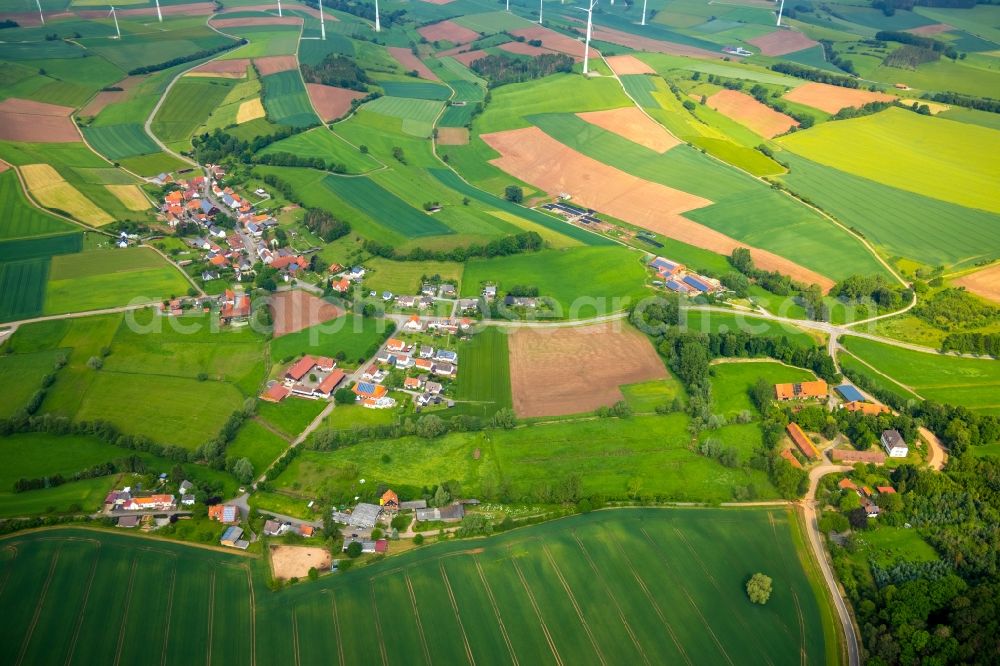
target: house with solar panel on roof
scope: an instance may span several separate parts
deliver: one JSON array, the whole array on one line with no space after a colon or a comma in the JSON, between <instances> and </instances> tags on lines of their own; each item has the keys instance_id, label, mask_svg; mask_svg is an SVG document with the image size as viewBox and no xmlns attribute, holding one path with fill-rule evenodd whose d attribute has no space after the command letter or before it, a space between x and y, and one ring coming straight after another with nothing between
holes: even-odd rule
<instances>
[{"instance_id":1,"label":"house with solar panel on roof","mask_svg":"<svg viewBox=\"0 0 1000 666\"><path fill-rule=\"evenodd\" d=\"M656 272L658 280L654 281L657 286L661 284L668 290L681 294L695 296L716 293L723 290L721 283L717 280L689 271L684 265L666 258L657 256L652 259L647 265Z\"/></svg>"}]
</instances>

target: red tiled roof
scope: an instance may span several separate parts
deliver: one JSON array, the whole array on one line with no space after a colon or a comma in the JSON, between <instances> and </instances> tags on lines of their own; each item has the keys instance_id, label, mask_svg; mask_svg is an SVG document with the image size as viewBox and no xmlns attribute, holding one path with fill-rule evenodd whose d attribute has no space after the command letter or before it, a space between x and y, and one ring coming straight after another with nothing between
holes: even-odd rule
<instances>
[{"instance_id":1,"label":"red tiled roof","mask_svg":"<svg viewBox=\"0 0 1000 666\"><path fill-rule=\"evenodd\" d=\"M838 487L842 489L847 489L856 490L857 488L851 479L845 478L838 483Z\"/></svg>"},{"instance_id":2,"label":"red tiled roof","mask_svg":"<svg viewBox=\"0 0 1000 666\"><path fill-rule=\"evenodd\" d=\"M877 486L877 491L881 494L896 494L895 489L891 486Z\"/></svg>"},{"instance_id":3,"label":"red tiled roof","mask_svg":"<svg viewBox=\"0 0 1000 666\"><path fill-rule=\"evenodd\" d=\"M323 393L328 394L332 392L336 387L346 376L342 370L336 369L329 374L320 384L318 388Z\"/></svg>"},{"instance_id":4,"label":"red tiled roof","mask_svg":"<svg viewBox=\"0 0 1000 666\"><path fill-rule=\"evenodd\" d=\"M306 355L294 364L286 371L285 376L295 381L299 380L309 372L316 364L315 360L312 356Z\"/></svg>"},{"instance_id":5,"label":"red tiled roof","mask_svg":"<svg viewBox=\"0 0 1000 666\"><path fill-rule=\"evenodd\" d=\"M786 460L794 467L802 470L802 466L798 459L793 455L790 449L782 449L780 455Z\"/></svg>"},{"instance_id":6,"label":"red tiled roof","mask_svg":"<svg viewBox=\"0 0 1000 666\"><path fill-rule=\"evenodd\" d=\"M279 402L289 395L289 391L286 387L279 383L275 383L270 387L261 395L261 399L270 402Z\"/></svg>"},{"instance_id":7,"label":"red tiled roof","mask_svg":"<svg viewBox=\"0 0 1000 666\"><path fill-rule=\"evenodd\" d=\"M798 425L794 423L789 423L786 429L793 442L808 459L815 459L820 456L812 443Z\"/></svg>"}]
</instances>

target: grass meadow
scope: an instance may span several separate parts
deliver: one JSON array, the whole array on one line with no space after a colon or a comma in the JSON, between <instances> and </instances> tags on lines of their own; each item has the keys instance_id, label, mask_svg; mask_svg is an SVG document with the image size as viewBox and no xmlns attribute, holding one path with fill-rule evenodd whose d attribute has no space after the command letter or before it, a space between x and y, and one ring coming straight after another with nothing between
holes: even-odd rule
<instances>
[{"instance_id":1,"label":"grass meadow","mask_svg":"<svg viewBox=\"0 0 1000 666\"><path fill-rule=\"evenodd\" d=\"M29 204L21 188L16 172L11 170L0 174L0 205L5 213L0 224L0 241L9 239L44 235L69 231L75 231L77 227L53 216L47 214Z\"/></svg>"},{"instance_id":2,"label":"grass meadow","mask_svg":"<svg viewBox=\"0 0 1000 666\"><path fill-rule=\"evenodd\" d=\"M352 315L338 318L329 322L276 338L270 342L270 353L274 363L289 361L303 354L310 354L334 357L343 352L347 359L341 364L352 367L365 360L375 352L378 345L388 336L384 321Z\"/></svg>"},{"instance_id":3,"label":"grass meadow","mask_svg":"<svg viewBox=\"0 0 1000 666\"><path fill-rule=\"evenodd\" d=\"M823 662L837 642L809 570L800 565L801 534L793 516L784 509L625 509L575 517L478 541L476 550L463 541L425 547L373 565L273 593L264 589L261 560L108 531L64 529L5 538L0 567L7 582L0 597L13 610L0 632L5 643L34 663L63 663L67 660L95 663L153 658L170 663L206 658L229 664L271 663L328 664L331 655L343 654L345 662L429 663L589 663L595 659L640 661L651 652L666 661L769 663L803 655L812 663ZM760 570L774 577L774 591L768 606L751 605L744 590L746 578ZM151 614L164 620L150 624L141 620ZM380 625L392 616L391 633Z\"/></svg>"},{"instance_id":4,"label":"grass meadow","mask_svg":"<svg viewBox=\"0 0 1000 666\"><path fill-rule=\"evenodd\" d=\"M257 408L257 418L262 421L273 430L277 430L290 438L294 438L308 426L322 411L328 403L321 401L294 398L287 399L280 403L259 402Z\"/></svg>"},{"instance_id":5,"label":"grass meadow","mask_svg":"<svg viewBox=\"0 0 1000 666\"><path fill-rule=\"evenodd\" d=\"M368 271L365 277L365 283L368 288L379 292L387 290L395 294L405 295L418 293L424 277L439 276L442 281L451 283L458 287L461 283L464 270L464 264L446 261L394 261L378 257L374 257L364 262Z\"/></svg>"},{"instance_id":6,"label":"grass meadow","mask_svg":"<svg viewBox=\"0 0 1000 666\"><path fill-rule=\"evenodd\" d=\"M777 142L784 148L819 163L896 188L972 208L1000 213L1000 202L994 194L994 185L1000 177L1000 167L990 157L1000 152L1000 134L983 127L921 115L905 110L892 108L876 114L840 122L826 123L781 138Z\"/></svg>"},{"instance_id":7,"label":"grass meadow","mask_svg":"<svg viewBox=\"0 0 1000 666\"><path fill-rule=\"evenodd\" d=\"M226 447L226 457L230 459L237 459L245 457L252 463L255 474L259 475L278 457L288 448L289 443L253 419L244 423L233 441Z\"/></svg>"},{"instance_id":8,"label":"grass meadow","mask_svg":"<svg viewBox=\"0 0 1000 666\"><path fill-rule=\"evenodd\" d=\"M888 376L905 389L900 393L906 395L905 388L911 389L924 398L943 403L966 406L971 410L1000 415L1000 362L990 359L972 359L906 350L859 338L845 337L843 343L848 352ZM875 375L875 379L882 383L891 383L888 379ZM866 367L859 370L871 377L874 373Z\"/></svg>"},{"instance_id":9,"label":"grass meadow","mask_svg":"<svg viewBox=\"0 0 1000 666\"><path fill-rule=\"evenodd\" d=\"M512 497L530 499L573 476L580 477L583 493L622 499L641 496L663 500L701 502L732 501L735 488L753 484L759 498L776 498L776 493L764 473L753 469L731 469L688 450L687 417L680 413L667 416L636 416L629 419L599 419L583 421L560 421L508 430L473 433L453 433L432 441L413 437L381 442L368 442L330 452L304 451L274 482L277 489L296 487L313 495L338 497L356 495L358 478L365 478L367 483L384 483L402 493L451 479L461 482L463 493L472 496L494 491L503 483L508 484ZM385 454L391 462L383 462Z\"/></svg>"},{"instance_id":10,"label":"grass meadow","mask_svg":"<svg viewBox=\"0 0 1000 666\"><path fill-rule=\"evenodd\" d=\"M124 124L87 127L82 129L84 136L89 144L99 153L112 160L117 160L129 157L158 153L160 149L152 138L146 134L142 125L138 122ZM167 123L160 123L154 126L167 132ZM170 134L174 133L171 127Z\"/></svg>"},{"instance_id":11,"label":"grass meadow","mask_svg":"<svg viewBox=\"0 0 1000 666\"><path fill-rule=\"evenodd\" d=\"M996 259L1000 254L1000 218L994 213L964 207L918 193L884 185L878 182L821 165L791 153L783 152L779 157L791 166L790 172L780 178L793 192L810 200L838 219L842 223L857 230L889 256L905 257L929 265L971 266L981 261ZM962 233L954 233L953 222L962 219Z\"/></svg>"},{"instance_id":12,"label":"grass meadow","mask_svg":"<svg viewBox=\"0 0 1000 666\"><path fill-rule=\"evenodd\" d=\"M10 321L29 318L41 314L45 300L45 287L49 270L50 260L44 257L4 262L0 262L0 321Z\"/></svg>"},{"instance_id":13,"label":"grass meadow","mask_svg":"<svg viewBox=\"0 0 1000 666\"><path fill-rule=\"evenodd\" d=\"M750 390L759 379L764 379L771 384L804 381L815 379L812 373L802 369L786 366L777 362L761 361L759 362L732 362L715 364L710 368L712 390L713 412L723 415L730 420L744 409L760 416L750 398Z\"/></svg>"},{"instance_id":14,"label":"grass meadow","mask_svg":"<svg viewBox=\"0 0 1000 666\"><path fill-rule=\"evenodd\" d=\"M25 406L33 394L41 388L41 382L44 376L56 371L56 361L68 352L58 349L48 349L48 350L25 353L12 353L0 355L0 385L4 386L4 399L0 405L0 418L8 418Z\"/></svg>"},{"instance_id":15,"label":"grass meadow","mask_svg":"<svg viewBox=\"0 0 1000 666\"><path fill-rule=\"evenodd\" d=\"M474 413L489 416L501 408L512 408L512 400L508 351L508 335L505 331L495 328L487 328L475 334L468 342L460 342L457 349L460 360L460 370L457 382L455 395L458 407L468 413Z\"/></svg>"},{"instance_id":16,"label":"grass meadow","mask_svg":"<svg viewBox=\"0 0 1000 666\"><path fill-rule=\"evenodd\" d=\"M637 253L618 246L575 248L568 250L543 250L538 252L485 259L472 259L467 262L461 290L463 297L477 297L486 283L496 283L501 298L506 290L518 285L537 287L540 295L555 299L560 308L555 317L575 319L610 313L627 308L650 293L643 285L646 273Z\"/></svg>"},{"instance_id":17,"label":"grass meadow","mask_svg":"<svg viewBox=\"0 0 1000 666\"><path fill-rule=\"evenodd\" d=\"M190 138L197 128L203 124L226 97L237 82L233 79L198 77L182 77L174 84L152 122L151 131L165 143L177 146L184 150L190 149Z\"/></svg>"},{"instance_id":18,"label":"grass meadow","mask_svg":"<svg viewBox=\"0 0 1000 666\"><path fill-rule=\"evenodd\" d=\"M260 153L265 154L280 152L289 153L302 157L318 157L330 162L344 165L349 173L356 174L368 172L379 167L378 161L369 156L362 153L335 134L322 127L319 127L272 144Z\"/></svg>"},{"instance_id":19,"label":"grass meadow","mask_svg":"<svg viewBox=\"0 0 1000 666\"><path fill-rule=\"evenodd\" d=\"M296 127L301 127L317 124L319 120L314 112L299 71L295 70L289 70L266 76L261 77L264 97L264 105L269 119L276 123Z\"/></svg>"}]
</instances>

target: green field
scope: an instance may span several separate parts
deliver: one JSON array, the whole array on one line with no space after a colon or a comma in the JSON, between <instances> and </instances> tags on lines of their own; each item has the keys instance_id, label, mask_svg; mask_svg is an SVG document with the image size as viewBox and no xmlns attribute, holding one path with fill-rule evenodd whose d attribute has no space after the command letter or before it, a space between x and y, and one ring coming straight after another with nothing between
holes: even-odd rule
<instances>
[{"instance_id":1,"label":"green field","mask_svg":"<svg viewBox=\"0 0 1000 666\"><path fill-rule=\"evenodd\" d=\"M721 312L709 312L694 310L682 310L682 328L689 331L704 333L746 332L755 336L779 339L784 338L793 346L811 347L824 341L825 337L817 333L811 333L784 323L747 316L740 312L729 313Z\"/></svg>"},{"instance_id":2,"label":"green field","mask_svg":"<svg viewBox=\"0 0 1000 666\"><path fill-rule=\"evenodd\" d=\"M293 438L305 429L322 411L326 406L327 402L302 399L289 399L277 404L264 402L258 402L257 409L257 417L267 425ZM380 410L364 410L370 412Z\"/></svg>"},{"instance_id":3,"label":"green field","mask_svg":"<svg viewBox=\"0 0 1000 666\"><path fill-rule=\"evenodd\" d=\"M197 128L204 123L227 96L235 84L234 79L191 77L182 77L175 82L151 124L151 131L165 143L175 144L183 149L190 149L190 138Z\"/></svg>"},{"instance_id":4,"label":"green field","mask_svg":"<svg viewBox=\"0 0 1000 666\"><path fill-rule=\"evenodd\" d=\"M35 258L14 261L0 262L0 321L10 321L29 318L41 314L45 301L46 282L49 270L50 260L46 258Z\"/></svg>"},{"instance_id":5,"label":"green field","mask_svg":"<svg viewBox=\"0 0 1000 666\"><path fill-rule=\"evenodd\" d=\"M186 294L190 286L178 270L168 264L152 250L147 248L129 248L110 250L97 250L54 257L45 294L45 313L50 314L91 310L130 304L134 300L146 302Z\"/></svg>"},{"instance_id":6,"label":"green field","mask_svg":"<svg viewBox=\"0 0 1000 666\"><path fill-rule=\"evenodd\" d=\"M512 401L508 352L508 335L506 331L491 327L476 333L469 342L459 342L458 351L461 365L455 395L458 405L466 411L488 415L502 408L512 408Z\"/></svg>"},{"instance_id":7,"label":"green field","mask_svg":"<svg viewBox=\"0 0 1000 666\"><path fill-rule=\"evenodd\" d=\"M56 371L56 360L67 354L64 350L50 349L49 350L26 353L13 353L0 355L0 382L4 387L4 399L0 407L0 418L8 418L24 407L35 392L40 389L43 377Z\"/></svg>"},{"instance_id":8,"label":"green field","mask_svg":"<svg viewBox=\"0 0 1000 666\"><path fill-rule=\"evenodd\" d=\"M0 602L29 598L35 603L11 605L12 613L0 631L4 641L36 664L63 663L68 659L92 663L155 658L170 664L209 656L220 663L329 663L330 655L344 654L345 662L428 663L587 663L598 658L633 663L652 653L667 661L767 663L801 652L812 663L822 662L835 639L824 623L826 603L799 562L800 530L786 510L650 509L593 513L480 541L475 551L465 541L429 547L374 565L273 594L264 588L260 560L119 534L68 529L6 538L1 568L6 584ZM760 570L774 577L774 592L767 607L752 606L743 588L747 577ZM151 614L164 618L152 628L140 619ZM392 616L392 632L380 630L380 620ZM79 632L56 631L61 627L79 627Z\"/></svg>"},{"instance_id":9,"label":"green field","mask_svg":"<svg viewBox=\"0 0 1000 666\"><path fill-rule=\"evenodd\" d=\"M846 121L822 124L778 139L778 143L789 150L819 163L893 187L973 208L1000 213L1000 201L993 193L994 185L1000 178L1000 166L990 157L1000 152L1000 133L983 127L921 115L901 109L889 109L880 113Z\"/></svg>"},{"instance_id":10,"label":"green field","mask_svg":"<svg viewBox=\"0 0 1000 666\"><path fill-rule=\"evenodd\" d=\"M329 190L348 205L371 218L382 227L408 238L414 238L454 233L451 229L433 215L412 206L377 183L369 178L346 178L330 175L322 180L321 186Z\"/></svg>"},{"instance_id":11,"label":"green field","mask_svg":"<svg viewBox=\"0 0 1000 666\"><path fill-rule=\"evenodd\" d=\"M646 273L638 254L617 246L604 247L575 248L568 250L543 250L538 252L487 259L472 259L467 264L461 290L463 297L474 297L480 295L484 282L496 283L502 296L504 289L519 285L538 287L540 295L554 298L560 307L554 315L561 318L584 318L619 311L630 306L649 293L643 285Z\"/></svg>"},{"instance_id":12,"label":"green field","mask_svg":"<svg viewBox=\"0 0 1000 666\"><path fill-rule=\"evenodd\" d=\"M260 474L278 457L288 448L289 442L271 431L256 421L252 420L244 423L236 437L226 448L226 457L231 460L246 457L251 463L256 476Z\"/></svg>"},{"instance_id":13,"label":"green field","mask_svg":"<svg viewBox=\"0 0 1000 666\"><path fill-rule=\"evenodd\" d=\"M911 389L923 398L954 405L963 405L973 410L1000 415L1000 362L984 359L970 359L905 350L861 338L845 337L843 341L845 348L852 354L903 386ZM870 376L875 374L865 367L862 372ZM881 377L873 376L882 383L888 381Z\"/></svg>"},{"instance_id":14,"label":"green field","mask_svg":"<svg viewBox=\"0 0 1000 666\"><path fill-rule=\"evenodd\" d=\"M371 289L379 292L387 290L395 294L409 295L418 293L423 278L436 276L459 287L465 266L455 262L433 261L393 261L378 257L374 257L365 263L367 270L364 283Z\"/></svg>"},{"instance_id":15,"label":"green field","mask_svg":"<svg viewBox=\"0 0 1000 666\"><path fill-rule=\"evenodd\" d=\"M724 416L730 420L743 410L758 412L750 399L750 391L758 380L762 378L771 384L804 381L815 379L812 373L805 370L786 366L776 362L733 362L716 364L711 367L711 376L713 412Z\"/></svg>"},{"instance_id":16,"label":"green field","mask_svg":"<svg viewBox=\"0 0 1000 666\"><path fill-rule=\"evenodd\" d=\"M368 172L379 167L379 163L368 155L364 154L325 128L319 127L269 145L261 154L281 152L288 153L301 157L320 157L328 163L345 165L348 173L356 174Z\"/></svg>"},{"instance_id":17,"label":"green field","mask_svg":"<svg viewBox=\"0 0 1000 666\"><path fill-rule=\"evenodd\" d=\"M137 123L97 126L82 128L84 136L89 144L99 153L112 160L118 160L122 158L155 153L159 152L159 148L153 139L146 134L141 124ZM169 136L174 132L173 128L167 129L166 123L160 122L153 126L159 128Z\"/></svg>"},{"instance_id":18,"label":"green field","mask_svg":"<svg viewBox=\"0 0 1000 666\"><path fill-rule=\"evenodd\" d=\"M377 345L388 336L385 321L357 316L347 316L338 318L329 322L276 338L270 344L271 357L275 363L293 359L303 353L333 357L342 351L346 356L346 363L352 366L365 360L373 354Z\"/></svg>"},{"instance_id":19,"label":"green field","mask_svg":"<svg viewBox=\"0 0 1000 666\"><path fill-rule=\"evenodd\" d=\"M379 81L378 85L382 86L386 96L424 100L437 100L442 101L448 99L452 93L447 87L439 84L427 82Z\"/></svg>"},{"instance_id":20,"label":"green field","mask_svg":"<svg viewBox=\"0 0 1000 666\"><path fill-rule=\"evenodd\" d=\"M603 163L644 179L707 198L715 204L688 212L684 216L753 246L775 252L817 272L838 279L854 274L885 273L884 269L861 243L808 208L729 167L707 158L688 146L677 146L662 155L590 124L570 114L530 116L530 120L553 138Z\"/></svg>"},{"instance_id":21,"label":"green field","mask_svg":"<svg viewBox=\"0 0 1000 666\"><path fill-rule=\"evenodd\" d=\"M303 127L318 124L319 120L313 110L299 71L295 70L290 70L262 77L261 81L263 88L265 110L269 119L276 123L296 127Z\"/></svg>"},{"instance_id":22,"label":"green field","mask_svg":"<svg viewBox=\"0 0 1000 666\"><path fill-rule=\"evenodd\" d=\"M548 491L576 475L580 478L583 495L599 494L609 498L627 499L639 495L650 500L703 502L732 501L735 490L752 484L761 499L777 497L764 472L747 468L729 468L689 450L690 438L685 414L663 416L635 416L629 419L604 419L536 425L517 429L448 434L433 441L414 437L364 443L329 452L303 451L274 482L277 489L294 487L314 495L346 498L356 496L360 477L368 484L385 483L402 493L452 479L459 481L464 494L490 499L503 485L513 500L533 503L544 502ZM473 454L477 448L481 452L478 461Z\"/></svg>"},{"instance_id":23,"label":"green field","mask_svg":"<svg viewBox=\"0 0 1000 666\"><path fill-rule=\"evenodd\" d=\"M422 138L430 137L434 122L444 107L442 102L429 99L413 99L404 97L382 96L364 105L365 110L396 118L402 119L402 131L409 135Z\"/></svg>"},{"instance_id":24,"label":"green field","mask_svg":"<svg viewBox=\"0 0 1000 666\"><path fill-rule=\"evenodd\" d=\"M963 207L916 193L883 185L874 181L821 165L785 151L779 157L791 166L791 171L780 179L793 191L810 200L848 226L858 230L871 242L882 248L888 255L905 257L933 266L943 265L966 266L1000 257L1000 218L994 213ZM962 219L962 233L955 233L950 220ZM884 211L894 211L890 216Z\"/></svg>"},{"instance_id":25,"label":"green field","mask_svg":"<svg viewBox=\"0 0 1000 666\"><path fill-rule=\"evenodd\" d=\"M0 174L0 205L4 211L3 218L0 222L0 240L43 235L75 230L76 226L45 213L30 204L24 194L15 171L9 170Z\"/></svg>"}]
</instances>

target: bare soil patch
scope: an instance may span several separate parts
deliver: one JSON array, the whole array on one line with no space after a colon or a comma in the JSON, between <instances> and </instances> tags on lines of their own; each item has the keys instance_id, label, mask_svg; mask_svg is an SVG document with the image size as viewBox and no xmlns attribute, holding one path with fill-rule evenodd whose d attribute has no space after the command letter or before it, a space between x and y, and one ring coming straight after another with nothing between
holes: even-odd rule
<instances>
[{"instance_id":1,"label":"bare soil patch","mask_svg":"<svg viewBox=\"0 0 1000 666\"><path fill-rule=\"evenodd\" d=\"M707 105L766 138L770 138L788 131L792 127L800 125L794 119L759 102L751 96L741 92L727 89L723 89L707 99Z\"/></svg>"},{"instance_id":2,"label":"bare soil patch","mask_svg":"<svg viewBox=\"0 0 1000 666\"><path fill-rule=\"evenodd\" d=\"M46 143L73 142L82 140L74 123L69 117L73 108L14 98L10 98L0 102L0 140Z\"/></svg>"},{"instance_id":3,"label":"bare soil patch","mask_svg":"<svg viewBox=\"0 0 1000 666\"><path fill-rule=\"evenodd\" d=\"M827 290L833 286L833 281L776 254L747 245L719 232L683 217L681 213L710 205L709 200L656 183L650 182L606 165L565 146L535 127L482 135L482 139L502 156L490 162L526 182L551 194L569 193L573 203L589 207L635 225L693 245L728 255L737 247L748 247L758 267L779 271L807 284L815 282Z\"/></svg>"},{"instance_id":4,"label":"bare soil patch","mask_svg":"<svg viewBox=\"0 0 1000 666\"><path fill-rule=\"evenodd\" d=\"M638 51L644 51L704 58L721 58L722 54L695 47L661 40L638 36L618 30L599 26L593 26L592 39L604 41L629 47ZM579 47L582 53L582 43Z\"/></svg>"},{"instance_id":5,"label":"bare soil patch","mask_svg":"<svg viewBox=\"0 0 1000 666\"><path fill-rule=\"evenodd\" d=\"M11 168L10 165L2 160L0 160L0 173L2 173L6 171Z\"/></svg>"},{"instance_id":6,"label":"bare soil patch","mask_svg":"<svg viewBox=\"0 0 1000 666\"><path fill-rule=\"evenodd\" d=\"M457 44L461 44L471 42L479 37L479 33L447 20L441 22L419 28L417 32L431 42L440 41L447 41Z\"/></svg>"},{"instance_id":7,"label":"bare soil patch","mask_svg":"<svg viewBox=\"0 0 1000 666\"><path fill-rule=\"evenodd\" d=\"M571 56L578 61L582 61L584 46L582 42L542 26L536 26L512 31L513 35L523 37L527 40L540 40L542 48L552 51L563 53ZM599 57L599 52L591 44L592 57Z\"/></svg>"},{"instance_id":8,"label":"bare soil patch","mask_svg":"<svg viewBox=\"0 0 1000 666\"><path fill-rule=\"evenodd\" d=\"M346 115L351 109L351 100L363 98L365 93L337 87L307 82L306 87L308 94L321 118L326 122L338 119Z\"/></svg>"},{"instance_id":9,"label":"bare soil patch","mask_svg":"<svg viewBox=\"0 0 1000 666\"><path fill-rule=\"evenodd\" d=\"M945 23L938 23L910 29L905 31L916 35L927 36L931 36L950 31L955 30L955 27Z\"/></svg>"},{"instance_id":10,"label":"bare soil patch","mask_svg":"<svg viewBox=\"0 0 1000 666\"><path fill-rule=\"evenodd\" d=\"M291 70L295 70L299 67L296 55L279 55L256 58L253 61L260 75L263 76Z\"/></svg>"},{"instance_id":11,"label":"bare soil patch","mask_svg":"<svg viewBox=\"0 0 1000 666\"><path fill-rule=\"evenodd\" d=\"M332 563L332 558L327 548L279 545L270 547L271 563L275 578L286 580L292 578L306 578L311 567L321 571L329 570Z\"/></svg>"},{"instance_id":12,"label":"bare soil patch","mask_svg":"<svg viewBox=\"0 0 1000 666\"><path fill-rule=\"evenodd\" d=\"M205 63L193 69L190 73L200 73L216 75L229 75L242 77L246 75L247 68L250 64L250 59L242 58L244 59L220 60L213 60Z\"/></svg>"},{"instance_id":13,"label":"bare soil patch","mask_svg":"<svg viewBox=\"0 0 1000 666\"><path fill-rule=\"evenodd\" d=\"M543 47L537 47L524 42L508 42L499 46L500 49L514 54L525 55L532 57L536 57L541 55L558 53L560 52ZM582 60L581 56L577 55L573 57L578 61Z\"/></svg>"},{"instance_id":14,"label":"bare soil patch","mask_svg":"<svg viewBox=\"0 0 1000 666\"><path fill-rule=\"evenodd\" d=\"M101 91L85 106L80 111L80 116L95 116L110 104L124 100L128 92L146 78L145 76L129 76L114 84L113 87L123 88L121 91Z\"/></svg>"},{"instance_id":15,"label":"bare soil patch","mask_svg":"<svg viewBox=\"0 0 1000 666\"><path fill-rule=\"evenodd\" d=\"M623 322L613 322L593 326L546 329L517 329L508 339L514 410L519 417L555 416L590 411L602 406L610 406L623 398L619 385L666 378L668 373L648 338Z\"/></svg>"},{"instance_id":16,"label":"bare soil patch","mask_svg":"<svg viewBox=\"0 0 1000 666\"><path fill-rule=\"evenodd\" d=\"M851 107L859 107L870 102L886 102L894 100L893 96L882 93L877 93L864 90L846 88L822 83L808 82L790 91L784 95L784 99L816 108L828 113L834 114L844 108Z\"/></svg>"},{"instance_id":17,"label":"bare soil patch","mask_svg":"<svg viewBox=\"0 0 1000 666\"><path fill-rule=\"evenodd\" d=\"M442 145L467 145L469 142L469 130L465 127L440 127L438 130L437 144Z\"/></svg>"},{"instance_id":18,"label":"bare soil patch","mask_svg":"<svg viewBox=\"0 0 1000 666\"><path fill-rule=\"evenodd\" d=\"M607 62L613 71L619 76L635 74L656 74L655 70L646 63L631 55L618 55L606 58Z\"/></svg>"},{"instance_id":19,"label":"bare soil patch","mask_svg":"<svg viewBox=\"0 0 1000 666\"><path fill-rule=\"evenodd\" d=\"M211 21L212 25L217 28L238 27L265 26L276 25L301 25L304 21L299 17L275 17L248 17L218 18Z\"/></svg>"},{"instance_id":20,"label":"bare soil patch","mask_svg":"<svg viewBox=\"0 0 1000 666\"><path fill-rule=\"evenodd\" d=\"M487 51L481 50L473 50L452 55L453 58L467 67L470 67L472 62L488 55Z\"/></svg>"},{"instance_id":21,"label":"bare soil patch","mask_svg":"<svg viewBox=\"0 0 1000 666\"><path fill-rule=\"evenodd\" d=\"M813 46L817 46L818 42L814 41L803 34L789 29L779 29L771 33L747 41L751 44L758 47L763 55L772 56L778 56L802 50Z\"/></svg>"},{"instance_id":22,"label":"bare soil patch","mask_svg":"<svg viewBox=\"0 0 1000 666\"><path fill-rule=\"evenodd\" d=\"M271 297L270 307L272 312L274 327L274 337L278 337L329 321L338 317L343 314L342 310L334 305L304 291L297 290L277 293Z\"/></svg>"},{"instance_id":23,"label":"bare soil patch","mask_svg":"<svg viewBox=\"0 0 1000 666\"><path fill-rule=\"evenodd\" d=\"M659 153L663 153L680 143L678 139L636 107L624 108L593 112L577 113L578 117L592 124L619 135L629 140Z\"/></svg>"},{"instance_id":24,"label":"bare soil patch","mask_svg":"<svg viewBox=\"0 0 1000 666\"><path fill-rule=\"evenodd\" d=\"M969 291L984 298L1000 303L1000 264L995 264L957 279L953 281L955 285L964 287Z\"/></svg>"},{"instance_id":25,"label":"bare soil patch","mask_svg":"<svg viewBox=\"0 0 1000 666\"><path fill-rule=\"evenodd\" d=\"M419 77L425 79L433 81L440 81L439 77L435 74L416 56L408 48L400 47L388 47L389 54L400 63L406 71L416 71Z\"/></svg>"}]
</instances>

